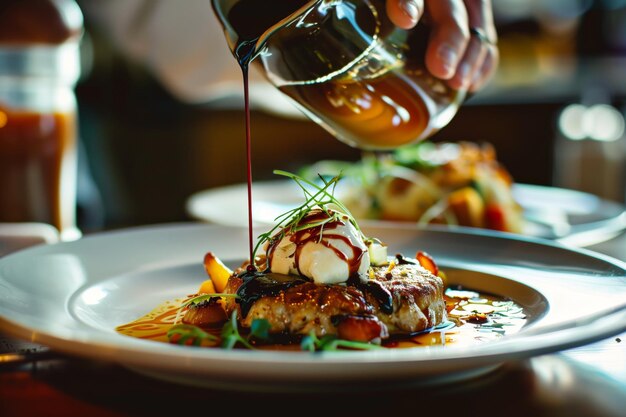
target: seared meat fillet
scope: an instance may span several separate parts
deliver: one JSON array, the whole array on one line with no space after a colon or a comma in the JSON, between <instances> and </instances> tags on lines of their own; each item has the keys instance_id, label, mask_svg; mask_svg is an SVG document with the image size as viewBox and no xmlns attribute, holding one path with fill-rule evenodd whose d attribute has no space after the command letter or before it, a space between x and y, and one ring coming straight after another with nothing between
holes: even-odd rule
<instances>
[{"instance_id":1,"label":"seared meat fillet","mask_svg":"<svg viewBox=\"0 0 626 417\"><path fill-rule=\"evenodd\" d=\"M266 295L258 296L246 306L239 300L228 298L225 302L226 311L229 316L236 310L242 326L249 327L254 319L261 318L269 321L272 333L283 333L304 335L314 331L317 336L329 334L338 334L338 327L345 318L349 322L354 322L353 318L363 318L380 323L381 331L379 337L384 338L391 334L404 334L418 332L441 323L446 317L445 303L443 299L444 286L441 278L432 274L420 266L417 260L404 258L404 262L391 266L374 266L367 285L359 282L344 284L324 285L316 284L302 277L291 277L298 281L290 286L285 286ZM234 293L241 292L243 281L236 271L229 279L225 292ZM273 273L264 277L271 280Z\"/></svg>"},{"instance_id":2,"label":"seared meat fillet","mask_svg":"<svg viewBox=\"0 0 626 417\"><path fill-rule=\"evenodd\" d=\"M443 295L445 290L442 279L421 267L417 261L413 264L400 264L389 270L387 266L379 267L373 267L374 273L374 279L390 292L393 298L393 314L386 314L375 307L375 314L388 328L390 334L418 332L441 323L446 320L446 310ZM375 306L377 305L376 300L368 293L368 302Z\"/></svg>"}]
</instances>

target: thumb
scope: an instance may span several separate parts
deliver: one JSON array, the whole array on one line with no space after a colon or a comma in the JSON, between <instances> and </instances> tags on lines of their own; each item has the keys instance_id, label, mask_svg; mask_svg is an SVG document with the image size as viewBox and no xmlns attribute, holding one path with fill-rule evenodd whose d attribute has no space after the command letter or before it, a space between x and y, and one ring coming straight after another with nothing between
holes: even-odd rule
<instances>
[{"instance_id":1,"label":"thumb","mask_svg":"<svg viewBox=\"0 0 626 417\"><path fill-rule=\"evenodd\" d=\"M390 20L397 26L403 29L410 29L414 27L421 17L424 11L424 0L387 0L386 7L387 14Z\"/></svg>"}]
</instances>

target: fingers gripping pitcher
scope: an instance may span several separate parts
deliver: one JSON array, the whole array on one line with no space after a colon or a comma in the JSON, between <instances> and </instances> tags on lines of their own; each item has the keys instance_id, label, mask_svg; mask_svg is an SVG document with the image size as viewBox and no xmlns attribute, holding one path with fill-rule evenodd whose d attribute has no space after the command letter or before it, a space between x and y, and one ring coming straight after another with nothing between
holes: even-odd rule
<instances>
[{"instance_id":1,"label":"fingers gripping pitcher","mask_svg":"<svg viewBox=\"0 0 626 417\"><path fill-rule=\"evenodd\" d=\"M351 146L369 150L382 150L395 148L425 139L449 123L466 97L466 92L451 89L444 80L437 79L426 70L424 59L429 31L427 23L421 22L412 30L399 29L386 17L384 0L274 0L270 4L263 0L212 0L215 11L223 26L229 46L241 66L253 62L260 67L270 82L293 100L304 113L340 140Z\"/></svg>"}]
</instances>

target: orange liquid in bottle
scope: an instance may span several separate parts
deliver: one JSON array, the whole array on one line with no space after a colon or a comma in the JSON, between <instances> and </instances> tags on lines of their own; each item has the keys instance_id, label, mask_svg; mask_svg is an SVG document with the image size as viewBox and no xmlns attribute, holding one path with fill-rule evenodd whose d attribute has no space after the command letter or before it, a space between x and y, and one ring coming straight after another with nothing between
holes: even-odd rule
<instances>
[{"instance_id":1,"label":"orange liquid in bottle","mask_svg":"<svg viewBox=\"0 0 626 417\"><path fill-rule=\"evenodd\" d=\"M61 230L68 226L67 208L63 202L65 169L68 158L75 158L75 116L71 114L23 112L10 110L0 107L0 222L42 222L50 224ZM73 215L68 219L73 221Z\"/></svg>"}]
</instances>

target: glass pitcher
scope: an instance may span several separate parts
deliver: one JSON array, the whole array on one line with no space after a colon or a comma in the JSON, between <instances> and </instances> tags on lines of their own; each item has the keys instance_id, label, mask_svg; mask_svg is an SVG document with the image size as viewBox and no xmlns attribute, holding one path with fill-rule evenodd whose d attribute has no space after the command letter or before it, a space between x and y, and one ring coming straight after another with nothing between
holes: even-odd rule
<instances>
[{"instance_id":1,"label":"glass pitcher","mask_svg":"<svg viewBox=\"0 0 626 417\"><path fill-rule=\"evenodd\" d=\"M304 113L340 140L351 146L367 150L387 150L424 140L449 123L468 93L450 88L444 80L437 79L426 70L424 60L429 30L427 22L421 22L412 30L399 29L386 17L384 0L274 0L270 3L264 0L212 0L213 7L224 29L229 47L240 64L247 65L251 62L261 66L263 72L272 84L292 99Z\"/></svg>"}]
</instances>

